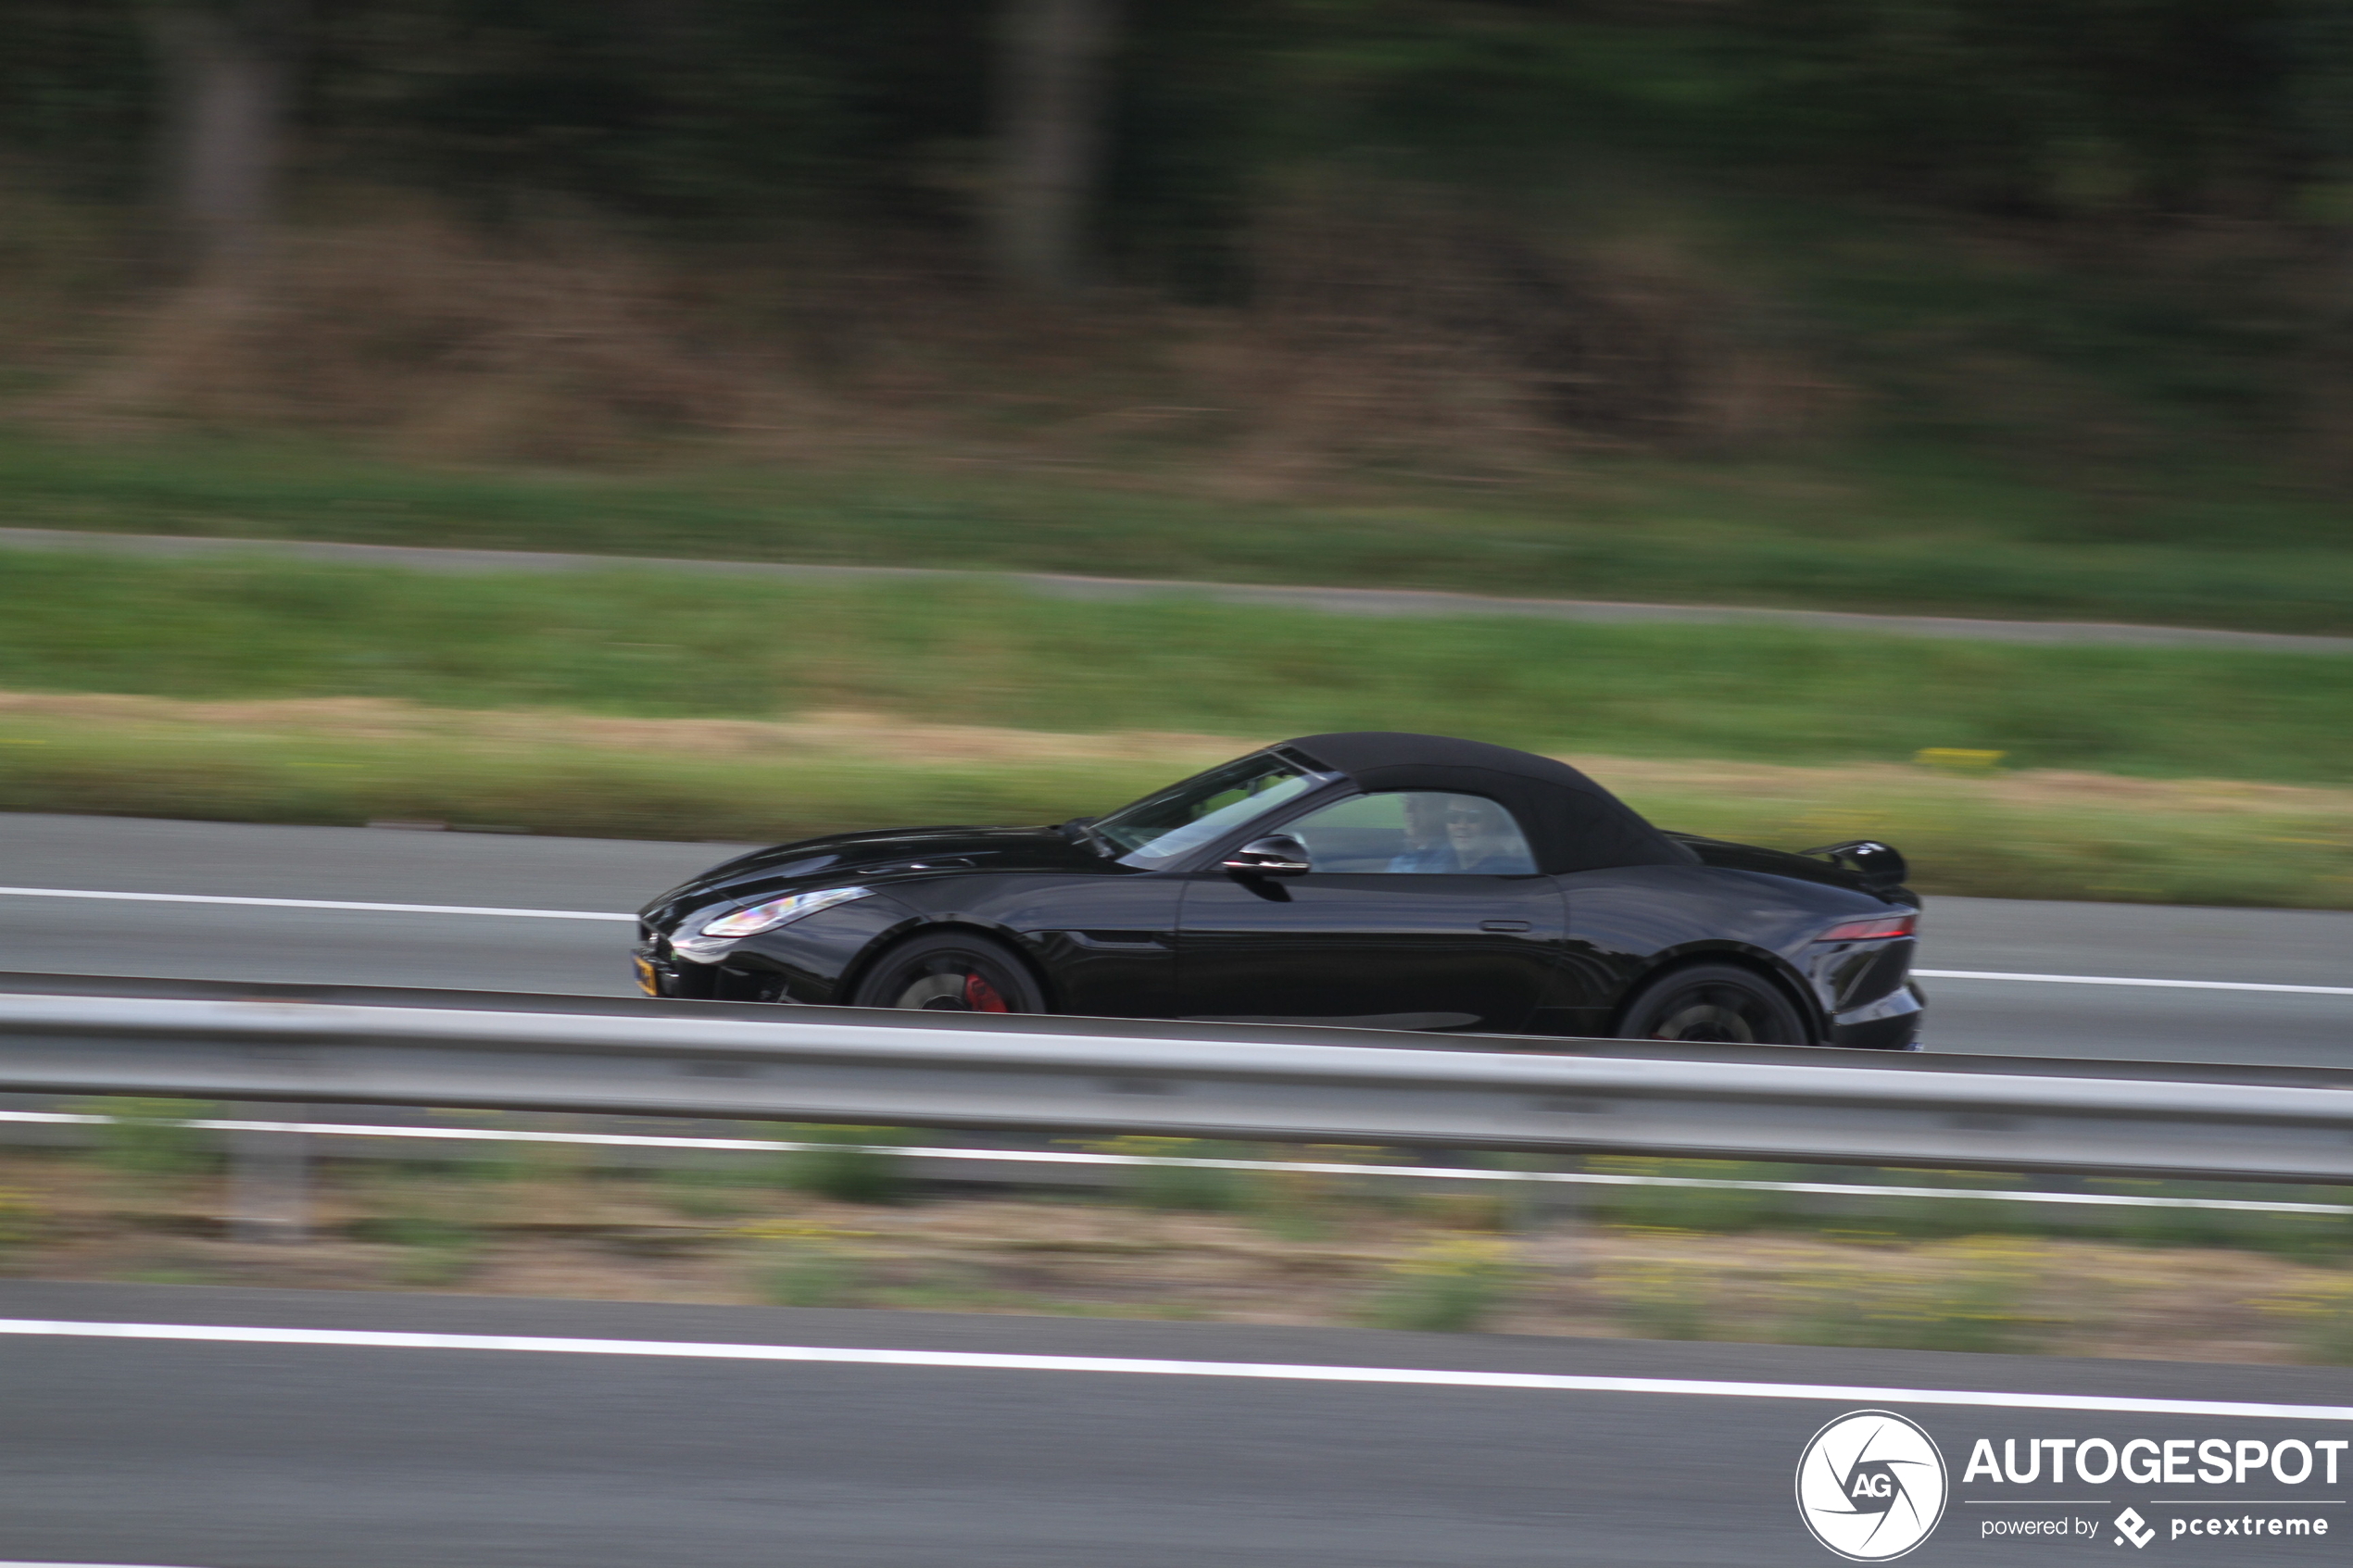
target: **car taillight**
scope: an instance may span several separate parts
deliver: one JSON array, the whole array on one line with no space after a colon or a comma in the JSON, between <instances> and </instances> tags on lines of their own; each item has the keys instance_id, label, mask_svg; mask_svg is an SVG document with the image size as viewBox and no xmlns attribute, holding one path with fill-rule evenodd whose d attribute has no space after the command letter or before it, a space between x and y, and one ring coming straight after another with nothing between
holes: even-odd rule
<instances>
[{"instance_id":1,"label":"car taillight","mask_svg":"<svg viewBox=\"0 0 2353 1568\"><path fill-rule=\"evenodd\" d=\"M1852 942L1912 936L1915 933L1917 917L1914 913L1898 916L1853 921L1832 927L1814 939L1818 942Z\"/></svg>"}]
</instances>

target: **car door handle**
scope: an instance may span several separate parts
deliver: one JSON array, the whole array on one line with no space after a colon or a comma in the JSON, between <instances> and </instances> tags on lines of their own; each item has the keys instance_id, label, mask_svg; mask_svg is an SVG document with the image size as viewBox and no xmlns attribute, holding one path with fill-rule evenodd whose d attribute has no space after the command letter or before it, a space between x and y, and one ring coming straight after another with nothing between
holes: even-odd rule
<instances>
[{"instance_id":1,"label":"car door handle","mask_svg":"<svg viewBox=\"0 0 2353 1568\"><path fill-rule=\"evenodd\" d=\"M1066 933L1075 944L1082 947L1102 950L1170 951L1167 941L1158 934L1143 931L1090 931L1079 930Z\"/></svg>"},{"instance_id":2,"label":"car door handle","mask_svg":"<svg viewBox=\"0 0 2353 1568\"><path fill-rule=\"evenodd\" d=\"M1488 920L1480 922L1480 930L1489 932L1508 933L1523 933L1530 930L1530 922L1525 921L1504 920Z\"/></svg>"}]
</instances>

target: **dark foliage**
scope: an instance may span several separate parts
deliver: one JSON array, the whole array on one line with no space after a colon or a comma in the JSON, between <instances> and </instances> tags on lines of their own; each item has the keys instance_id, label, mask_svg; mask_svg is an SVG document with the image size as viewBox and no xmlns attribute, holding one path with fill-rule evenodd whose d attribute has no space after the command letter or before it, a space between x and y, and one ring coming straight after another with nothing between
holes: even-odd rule
<instances>
[{"instance_id":1,"label":"dark foliage","mask_svg":"<svg viewBox=\"0 0 2353 1568\"><path fill-rule=\"evenodd\" d=\"M1253 408L1271 397L1370 435L1452 443L1455 426L1608 443L1732 445L1810 430L1852 388L1884 429L1975 441L2126 488L2191 441L2285 449L2338 482L2353 399L2353 0L1182 0L1124 4L1104 169L1087 217L1110 280L1185 303L1248 307L1291 368L1234 372L1260 388L1167 400ZM802 362L838 369L854 323L890 315L889 342L941 343L940 321L965 326L984 257L972 237L989 189L996 0L271 0L298 15L290 210L372 220L412 191L477 221L470 245L562 231L679 242L795 240L738 270L830 255L865 283L803 313ZM123 206L157 190L168 112L156 17L259 0L0 0L0 179ZM1610 224L1653 197L1682 202L1708 235L1667 265L1604 255ZM1277 420L1261 445L1290 449L1333 443ZM674 290L681 320L721 286L707 274Z\"/></svg>"},{"instance_id":2,"label":"dark foliage","mask_svg":"<svg viewBox=\"0 0 2353 1568\"><path fill-rule=\"evenodd\" d=\"M1857 183L1957 207L2059 216L2094 212L2309 216L2353 159L2353 11L2348 0L1739 0L1665 7L1617 0L1159 0L1128 10L1110 212L1127 251L1181 270L1200 232L1238 226L1252 182L1291 160L1367 151L1495 169L1553 155L1635 152ZM986 122L991 7L975 0L360 0L313 8L306 71L306 163L488 196L552 192L675 218L783 217L841 205L951 219L965 202ZM85 185L132 188L157 114L141 12L200 0L6 0L0 65L0 142Z\"/></svg>"}]
</instances>

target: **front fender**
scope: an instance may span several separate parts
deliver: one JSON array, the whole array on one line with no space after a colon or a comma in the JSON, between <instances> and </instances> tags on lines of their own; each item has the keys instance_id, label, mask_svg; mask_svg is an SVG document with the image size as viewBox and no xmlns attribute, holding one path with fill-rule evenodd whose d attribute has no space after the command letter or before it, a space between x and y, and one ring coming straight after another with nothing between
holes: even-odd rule
<instances>
[{"instance_id":1,"label":"front fender","mask_svg":"<svg viewBox=\"0 0 2353 1568\"><path fill-rule=\"evenodd\" d=\"M1055 1010L1056 992L1047 957L1036 940L1016 929L985 919L963 915L925 914L909 911L909 917L876 935L843 968L831 995L842 1001L854 993L862 979L887 951L912 936L961 930L983 936L1014 951L1029 968L1047 999L1048 1010Z\"/></svg>"},{"instance_id":2,"label":"front fender","mask_svg":"<svg viewBox=\"0 0 2353 1568\"><path fill-rule=\"evenodd\" d=\"M921 913L884 892L822 910L777 929L742 939L716 964L715 991L721 997L820 1005L835 1004L849 994L859 962L879 945L924 922Z\"/></svg>"}]
</instances>

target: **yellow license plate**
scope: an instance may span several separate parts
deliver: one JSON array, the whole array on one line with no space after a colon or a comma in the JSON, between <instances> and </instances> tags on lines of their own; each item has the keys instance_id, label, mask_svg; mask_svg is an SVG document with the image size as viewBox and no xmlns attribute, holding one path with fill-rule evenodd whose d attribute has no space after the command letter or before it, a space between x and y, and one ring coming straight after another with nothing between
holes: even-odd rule
<instances>
[{"instance_id":1,"label":"yellow license plate","mask_svg":"<svg viewBox=\"0 0 2353 1568\"><path fill-rule=\"evenodd\" d=\"M660 996L660 988L655 970L649 961L640 958L634 959L637 981L642 991L648 996Z\"/></svg>"}]
</instances>

